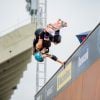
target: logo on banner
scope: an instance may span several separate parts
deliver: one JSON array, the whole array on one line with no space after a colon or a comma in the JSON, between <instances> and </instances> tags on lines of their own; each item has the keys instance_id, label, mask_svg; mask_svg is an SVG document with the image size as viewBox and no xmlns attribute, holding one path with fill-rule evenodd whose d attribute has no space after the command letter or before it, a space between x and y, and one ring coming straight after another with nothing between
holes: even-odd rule
<instances>
[{"instance_id":1,"label":"logo on banner","mask_svg":"<svg viewBox=\"0 0 100 100\"><path fill-rule=\"evenodd\" d=\"M78 60L78 67L79 67L83 64L88 60L88 47L86 51L83 55L84 56L79 57Z\"/></svg>"},{"instance_id":2,"label":"logo on banner","mask_svg":"<svg viewBox=\"0 0 100 100\"><path fill-rule=\"evenodd\" d=\"M58 74L57 79L57 91L58 91L68 83L71 79L71 71L72 63L69 63L65 68L65 69Z\"/></svg>"}]
</instances>

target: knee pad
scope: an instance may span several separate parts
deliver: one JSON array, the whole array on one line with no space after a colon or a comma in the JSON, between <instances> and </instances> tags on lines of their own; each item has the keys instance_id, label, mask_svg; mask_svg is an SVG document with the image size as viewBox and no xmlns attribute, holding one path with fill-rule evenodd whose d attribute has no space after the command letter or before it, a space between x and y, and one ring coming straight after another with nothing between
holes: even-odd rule
<instances>
[{"instance_id":1,"label":"knee pad","mask_svg":"<svg viewBox=\"0 0 100 100\"><path fill-rule=\"evenodd\" d=\"M40 28L36 30L34 34L36 35L34 36L38 36L44 29L42 28Z\"/></svg>"},{"instance_id":2,"label":"knee pad","mask_svg":"<svg viewBox=\"0 0 100 100\"><path fill-rule=\"evenodd\" d=\"M41 53L40 52L36 52L34 55L35 59L39 62L43 62L44 60Z\"/></svg>"},{"instance_id":3,"label":"knee pad","mask_svg":"<svg viewBox=\"0 0 100 100\"><path fill-rule=\"evenodd\" d=\"M43 47L48 48L51 46L51 41L48 41L44 40L43 43Z\"/></svg>"},{"instance_id":4,"label":"knee pad","mask_svg":"<svg viewBox=\"0 0 100 100\"><path fill-rule=\"evenodd\" d=\"M54 37L54 41L52 42L56 43L60 43L61 41L61 35L56 35L55 33Z\"/></svg>"}]
</instances>

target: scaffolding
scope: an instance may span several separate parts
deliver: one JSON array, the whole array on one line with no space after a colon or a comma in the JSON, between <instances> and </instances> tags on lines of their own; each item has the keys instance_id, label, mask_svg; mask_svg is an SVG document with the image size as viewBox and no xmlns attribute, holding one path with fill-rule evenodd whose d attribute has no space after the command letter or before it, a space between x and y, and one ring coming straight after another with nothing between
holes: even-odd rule
<instances>
[{"instance_id":1,"label":"scaffolding","mask_svg":"<svg viewBox=\"0 0 100 100\"><path fill-rule=\"evenodd\" d=\"M32 23L35 23L37 29L38 28L42 28L46 26L47 20L47 0L36 0L37 4L36 7L37 5L37 9L33 10L35 9L32 9L32 13L31 20ZM37 92L41 89L42 85L43 87L46 82L46 71L47 61L45 58L44 62L40 63L42 62L37 62L36 69L36 92Z\"/></svg>"},{"instance_id":2,"label":"scaffolding","mask_svg":"<svg viewBox=\"0 0 100 100\"><path fill-rule=\"evenodd\" d=\"M36 69L37 67L36 72L36 92L38 92L43 86L46 82L46 73L47 61L45 58L44 62L40 63L41 62L37 62L37 66ZM40 27L45 27L47 22L46 23L47 19L47 1L45 0L38 0L38 7L37 20L37 28Z\"/></svg>"},{"instance_id":3,"label":"scaffolding","mask_svg":"<svg viewBox=\"0 0 100 100\"><path fill-rule=\"evenodd\" d=\"M36 30L38 28L42 28L46 26L47 22L47 0L26 0L27 3L26 8L29 13L31 16L31 23L34 23L35 27L36 25ZM46 83L46 70L47 62L45 58L44 62L40 63L41 62L37 62L36 71L36 92L38 92L41 87Z\"/></svg>"}]
</instances>

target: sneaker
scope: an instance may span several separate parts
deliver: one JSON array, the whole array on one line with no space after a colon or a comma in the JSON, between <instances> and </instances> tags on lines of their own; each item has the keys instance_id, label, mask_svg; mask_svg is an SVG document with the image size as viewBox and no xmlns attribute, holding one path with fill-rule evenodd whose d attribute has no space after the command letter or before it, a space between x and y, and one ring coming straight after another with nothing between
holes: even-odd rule
<instances>
[{"instance_id":1,"label":"sneaker","mask_svg":"<svg viewBox=\"0 0 100 100\"><path fill-rule=\"evenodd\" d=\"M62 25L60 26L64 27L67 27L67 23L63 21L62 20Z\"/></svg>"},{"instance_id":2,"label":"sneaker","mask_svg":"<svg viewBox=\"0 0 100 100\"><path fill-rule=\"evenodd\" d=\"M60 19L58 19L57 23L60 24L60 27L67 27L67 22L64 21Z\"/></svg>"},{"instance_id":3,"label":"sneaker","mask_svg":"<svg viewBox=\"0 0 100 100\"><path fill-rule=\"evenodd\" d=\"M54 32L54 29L52 25L50 24L49 23L45 29L46 31L50 33Z\"/></svg>"},{"instance_id":4,"label":"sneaker","mask_svg":"<svg viewBox=\"0 0 100 100\"><path fill-rule=\"evenodd\" d=\"M52 24L50 24L47 26L53 30L57 30L57 28Z\"/></svg>"},{"instance_id":5,"label":"sneaker","mask_svg":"<svg viewBox=\"0 0 100 100\"><path fill-rule=\"evenodd\" d=\"M60 19L58 19L58 21L53 24L49 24L49 27L56 31L57 30L58 30L64 27L67 27L67 22L64 21Z\"/></svg>"}]
</instances>

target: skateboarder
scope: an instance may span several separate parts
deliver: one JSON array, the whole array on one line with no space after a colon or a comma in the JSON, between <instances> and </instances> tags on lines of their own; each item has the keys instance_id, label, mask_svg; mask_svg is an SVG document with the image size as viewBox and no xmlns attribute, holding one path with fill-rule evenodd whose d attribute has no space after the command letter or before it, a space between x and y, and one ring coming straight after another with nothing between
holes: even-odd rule
<instances>
[{"instance_id":1,"label":"skateboarder","mask_svg":"<svg viewBox=\"0 0 100 100\"><path fill-rule=\"evenodd\" d=\"M63 62L59 60L58 59L55 55L48 54L49 52L49 47L51 46L51 42L54 42L52 43L57 44L61 42L61 40L60 29L64 27L67 27L67 23L63 21L60 19L58 21L53 24L46 25L48 26L45 28L38 29L35 31L35 35L36 37L33 42L33 52L34 56L37 61L41 62L45 59L44 58L48 57L54 60L55 61L59 62L59 63L63 64ZM54 36L53 34L54 32Z\"/></svg>"}]
</instances>

